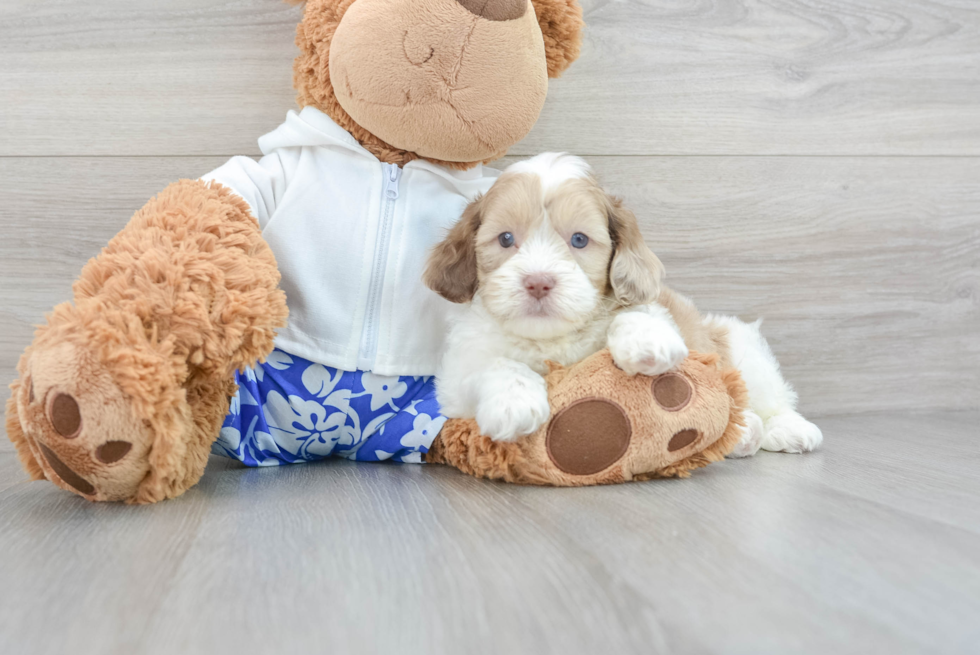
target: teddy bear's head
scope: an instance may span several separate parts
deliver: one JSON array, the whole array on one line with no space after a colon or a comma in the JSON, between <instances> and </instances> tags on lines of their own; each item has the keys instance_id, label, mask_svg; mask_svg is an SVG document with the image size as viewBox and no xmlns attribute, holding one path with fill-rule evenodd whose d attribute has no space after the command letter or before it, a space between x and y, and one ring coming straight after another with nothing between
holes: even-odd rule
<instances>
[{"instance_id":1,"label":"teddy bear's head","mask_svg":"<svg viewBox=\"0 0 980 655\"><path fill-rule=\"evenodd\" d=\"M311 106L323 111L381 160L401 165L419 157L460 169L498 158L530 131L543 107L550 77L558 77L579 54L583 24L578 0L308 0L296 37L301 52L294 63L294 81L300 106Z\"/></svg>"}]
</instances>

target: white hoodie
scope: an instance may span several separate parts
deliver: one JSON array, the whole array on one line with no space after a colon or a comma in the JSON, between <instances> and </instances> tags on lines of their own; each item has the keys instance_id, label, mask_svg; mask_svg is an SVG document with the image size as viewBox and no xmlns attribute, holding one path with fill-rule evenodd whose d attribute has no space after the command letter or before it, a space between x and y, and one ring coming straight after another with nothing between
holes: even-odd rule
<instances>
[{"instance_id":1,"label":"white hoodie","mask_svg":"<svg viewBox=\"0 0 980 655\"><path fill-rule=\"evenodd\" d=\"M290 310L289 325L278 333L275 346L291 354L337 369L370 371L382 375L434 376L439 362L453 305L423 285L422 274L429 251L459 218L467 203L488 190L500 172L483 166L458 172L418 159L401 168L381 162L321 111L308 107L298 113L290 111L284 124L258 140L264 157L258 162L246 157L236 157L201 179L228 186L247 201L276 257Z\"/></svg>"}]
</instances>

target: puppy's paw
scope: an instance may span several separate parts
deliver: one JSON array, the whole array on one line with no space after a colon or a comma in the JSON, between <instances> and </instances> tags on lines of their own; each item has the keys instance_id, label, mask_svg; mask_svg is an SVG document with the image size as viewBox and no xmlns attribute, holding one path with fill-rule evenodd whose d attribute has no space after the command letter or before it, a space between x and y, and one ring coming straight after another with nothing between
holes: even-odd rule
<instances>
[{"instance_id":1,"label":"puppy's paw","mask_svg":"<svg viewBox=\"0 0 980 655\"><path fill-rule=\"evenodd\" d=\"M821 430L814 424L808 421L795 411L788 411L773 416L766 421L761 446L763 450L793 453L802 453L812 451L822 443L823 437Z\"/></svg>"},{"instance_id":2,"label":"puppy's paw","mask_svg":"<svg viewBox=\"0 0 980 655\"><path fill-rule=\"evenodd\" d=\"M482 397L477 407L476 419L482 433L495 441L514 441L523 436L533 433L546 423L550 416L550 408L545 380L537 375L537 379L521 377L513 379L510 384L500 386Z\"/></svg>"},{"instance_id":3,"label":"puppy's paw","mask_svg":"<svg viewBox=\"0 0 980 655\"><path fill-rule=\"evenodd\" d=\"M668 323L638 312L622 313L615 319L609 333L608 344L613 359L617 366L630 375L642 374L649 376L655 376L674 369L687 358L689 351L680 334Z\"/></svg>"},{"instance_id":4,"label":"puppy's paw","mask_svg":"<svg viewBox=\"0 0 980 655\"><path fill-rule=\"evenodd\" d=\"M764 428L762 419L754 412L746 410L743 416L746 425L742 428L742 436L739 442L731 452L725 457L732 458L741 458L750 457L756 454L761 447L764 434Z\"/></svg>"}]
</instances>

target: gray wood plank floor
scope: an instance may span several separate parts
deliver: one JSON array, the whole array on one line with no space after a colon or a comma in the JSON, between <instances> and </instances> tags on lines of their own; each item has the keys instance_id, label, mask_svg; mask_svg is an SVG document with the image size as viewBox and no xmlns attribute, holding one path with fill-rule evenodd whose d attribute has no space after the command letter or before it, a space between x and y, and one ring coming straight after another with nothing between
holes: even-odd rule
<instances>
[{"instance_id":1,"label":"gray wood plank floor","mask_svg":"<svg viewBox=\"0 0 980 655\"><path fill-rule=\"evenodd\" d=\"M340 461L251 471L219 458L213 459L202 482L180 499L145 508L90 504L45 482L13 484L0 495L0 653L248 653L259 652L538 653L975 653L980 640L980 447L980 413L824 418L827 448L805 457L771 454L713 465L685 481L659 481L599 489L557 490L486 483L439 466L359 465ZM0 489L17 476L0 463Z\"/></svg>"}]
</instances>

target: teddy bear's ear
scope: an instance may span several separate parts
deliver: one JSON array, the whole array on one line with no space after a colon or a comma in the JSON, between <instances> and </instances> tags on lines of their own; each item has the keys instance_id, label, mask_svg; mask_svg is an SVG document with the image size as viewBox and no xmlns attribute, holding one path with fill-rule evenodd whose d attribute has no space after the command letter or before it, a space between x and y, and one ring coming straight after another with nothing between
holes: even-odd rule
<instances>
[{"instance_id":1,"label":"teddy bear's ear","mask_svg":"<svg viewBox=\"0 0 980 655\"><path fill-rule=\"evenodd\" d=\"M560 76L577 58L580 52L584 22L582 18L582 10L577 0L531 0L543 35L546 53L548 74L551 79Z\"/></svg>"}]
</instances>

